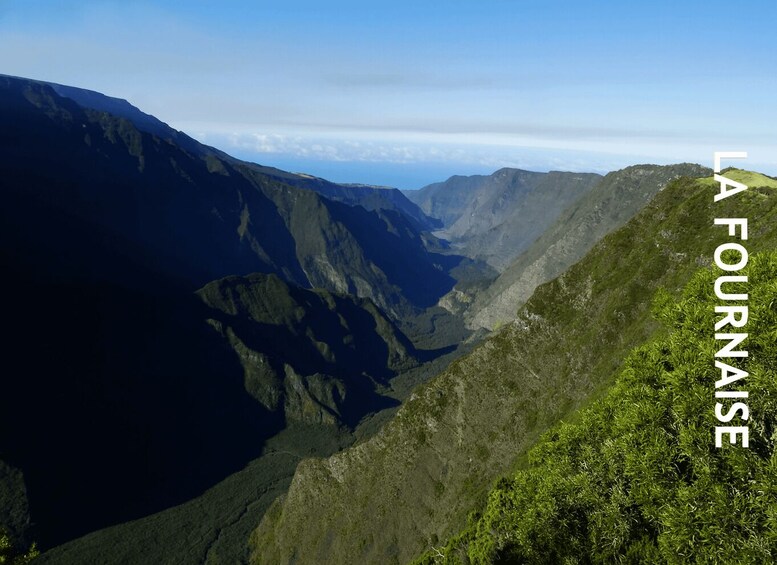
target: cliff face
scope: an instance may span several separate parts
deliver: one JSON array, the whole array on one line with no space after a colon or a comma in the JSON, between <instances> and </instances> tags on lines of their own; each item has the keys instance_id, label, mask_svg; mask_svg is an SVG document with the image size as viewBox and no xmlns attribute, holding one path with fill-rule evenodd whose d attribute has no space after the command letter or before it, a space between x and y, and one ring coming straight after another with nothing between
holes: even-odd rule
<instances>
[{"instance_id":1,"label":"cliff face","mask_svg":"<svg viewBox=\"0 0 777 565\"><path fill-rule=\"evenodd\" d=\"M0 76L0 99L3 154L0 163L5 181L6 210L13 209L7 220L16 240L29 246L28 259L34 262L38 253L55 251L57 242L41 219L48 212L132 244L139 261L197 287L224 276L270 271L295 284L364 296L397 318L434 304L456 282L450 273L464 258L434 252L435 238L424 232L423 220L409 201L386 198L367 209L358 202L369 199L353 188L326 185L351 197L341 202L329 199L302 184L298 187L285 182L280 172L237 160L175 131L130 106L114 101L93 106L123 109L119 116L79 105L76 100L61 96L46 83ZM79 265L79 270L97 270L96 265ZM290 182L305 178L288 174ZM87 262L89 249L81 250Z\"/></svg>"},{"instance_id":2,"label":"cliff face","mask_svg":"<svg viewBox=\"0 0 777 565\"><path fill-rule=\"evenodd\" d=\"M419 364L413 345L371 301L321 290L308 290L292 286L274 275L255 274L244 277L229 277L210 283L198 291L198 295L211 309L208 322L233 350L243 367L245 389L267 410L283 412L286 420L305 423L355 426L362 417L395 401L379 396L375 389L388 384L389 378Z\"/></svg>"},{"instance_id":3,"label":"cliff face","mask_svg":"<svg viewBox=\"0 0 777 565\"><path fill-rule=\"evenodd\" d=\"M705 181L682 178L672 182L622 228L603 238L584 258L555 280L539 286L516 320L417 391L375 438L327 459L306 460L300 464L289 491L271 507L252 538L255 563L405 563L465 526L466 514L484 503L486 492L496 478L512 469L541 432L598 396L611 384L626 352L657 331L649 315L650 299L659 286L675 295L696 269L711 262L716 240L724 239L712 218L726 215L751 217L752 251L773 247L777 242L777 195L772 188L753 188L740 200L729 199L714 205L712 197L717 188Z\"/></svg>"},{"instance_id":4,"label":"cliff face","mask_svg":"<svg viewBox=\"0 0 777 565\"><path fill-rule=\"evenodd\" d=\"M622 226L671 181L681 176L700 177L712 174L710 169L692 164L664 165L636 165L608 174L589 191L563 212L554 223L505 269L493 283L476 297L466 313L468 325L474 328L483 327L493 329L514 319L520 306L527 301L537 286L557 276L583 257L604 235Z\"/></svg>"},{"instance_id":5,"label":"cliff face","mask_svg":"<svg viewBox=\"0 0 777 565\"><path fill-rule=\"evenodd\" d=\"M563 210L585 196L603 178L598 174L561 172L540 173L515 169L503 168L488 176L452 177L445 182L433 184L416 191L406 191L406 195L428 215L439 219L443 225L438 234L451 241L453 248L464 255L486 261L499 271L503 270L556 220Z\"/></svg>"},{"instance_id":6,"label":"cliff face","mask_svg":"<svg viewBox=\"0 0 777 565\"><path fill-rule=\"evenodd\" d=\"M726 301L717 296L715 282L724 272L716 266L698 269L679 297L659 290L653 303L653 314L663 327L657 336L630 352L615 383L601 399L554 427L529 451L528 462L513 475L499 480L488 496L484 509L470 520L466 530L428 550L414 565L589 562L672 563L691 562L752 563L770 562L777 548L776 525L770 516L777 501L777 474L774 469L776 415L773 408L777 387L777 307L777 250L752 255L739 274L747 276L747 282L736 284L749 295L747 300ZM737 349L746 350L747 357L716 358L722 344L712 328L726 316L714 310L724 304L748 308L747 339ZM726 536L719 535L721 524L727 524ZM733 331L727 322L723 331Z\"/></svg>"}]
</instances>

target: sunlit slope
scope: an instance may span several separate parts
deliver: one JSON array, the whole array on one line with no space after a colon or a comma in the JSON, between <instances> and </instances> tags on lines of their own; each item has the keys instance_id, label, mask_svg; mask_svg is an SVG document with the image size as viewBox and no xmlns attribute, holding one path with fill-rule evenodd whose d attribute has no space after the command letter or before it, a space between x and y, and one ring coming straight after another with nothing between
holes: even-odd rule
<instances>
[{"instance_id":1,"label":"sunlit slope","mask_svg":"<svg viewBox=\"0 0 777 565\"><path fill-rule=\"evenodd\" d=\"M510 470L541 433L610 387L627 352L653 335L658 327L649 314L650 299L660 285L674 297L697 269L711 263L716 242L725 241L726 231L713 225L714 217L750 217L750 251L773 248L777 240L777 195L772 188L752 186L749 191L715 204L712 197L718 187L683 177L671 183L624 227L602 239L585 257L558 278L538 288L517 319L470 354L418 390L397 415L375 438L330 458L302 462L287 494L273 505L255 533L253 543L256 563L405 563L465 527L467 513L484 503L493 480Z\"/></svg>"},{"instance_id":2,"label":"sunlit slope","mask_svg":"<svg viewBox=\"0 0 777 565\"><path fill-rule=\"evenodd\" d=\"M467 530L448 543L428 552L418 564L563 563L772 563L777 555L777 522L773 513L777 502L774 429L777 425L777 251L752 256L743 274L748 275L747 357L723 360L749 375L728 385L721 384L719 390L747 391L749 397L730 400L716 399L714 393L722 373L712 362L722 344L714 338L714 325L722 316L714 308L723 303L713 292L718 269L701 269L686 287L680 302L660 291L655 302L655 315L669 331L630 353L623 371L606 397L576 416L575 423L558 425L529 452L529 467L497 484L480 519L474 519ZM714 428L721 425L748 426L749 448L726 445L716 449ZM722 402L724 415L735 401L747 404L748 421L741 422L739 413L730 424L721 424L714 415L715 402Z\"/></svg>"}]
</instances>

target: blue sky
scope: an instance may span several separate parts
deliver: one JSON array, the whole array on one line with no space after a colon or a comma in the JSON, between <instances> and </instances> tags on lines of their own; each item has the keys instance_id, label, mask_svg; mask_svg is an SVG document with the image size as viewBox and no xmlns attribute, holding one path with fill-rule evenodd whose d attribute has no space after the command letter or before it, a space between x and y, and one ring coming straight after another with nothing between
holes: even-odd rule
<instances>
[{"instance_id":1,"label":"blue sky","mask_svg":"<svg viewBox=\"0 0 777 565\"><path fill-rule=\"evenodd\" d=\"M773 39L777 10L775 2L565 2L518 0L465 1L285 2L158 2L0 0L0 72L90 88L126 99L177 128L240 157L336 180L415 188L454 174L486 173L503 166L604 172L639 162L698 162L709 165L713 150L747 150L751 156L743 165L777 175L777 42Z\"/></svg>"}]
</instances>

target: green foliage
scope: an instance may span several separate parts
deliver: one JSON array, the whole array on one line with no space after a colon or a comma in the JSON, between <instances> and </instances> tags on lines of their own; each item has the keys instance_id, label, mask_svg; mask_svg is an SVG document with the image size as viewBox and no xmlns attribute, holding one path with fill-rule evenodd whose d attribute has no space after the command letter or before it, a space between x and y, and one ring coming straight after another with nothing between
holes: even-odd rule
<instances>
[{"instance_id":1,"label":"green foliage","mask_svg":"<svg viewBox=\"0 0 777 565\"><path fill-rule=\"evenodd\" d=\"M721 172L727 178L744 184L751 188L756 187L777 188L777 180L760 173L733 168L728 168ZM704 184L709 184L718 188L719 183L711 176L703 180Z\"/></svg>"},{"instance_id":2,"label":"green foliage","mask_svg":"<svg viewBox=\"0 0 777 565\"><path fill-rule=\"evenodd\" d=\"M31 562L31 561L40 554L34 542L27 550L20 549L13 541L4 530L0 529L0 565L25 565Z\"/></svg>"},{"instance_id":3,"label":"green foliage","mask_svg":"<svg viewBox=\"0 0 777 565\"><path fill-rule=\"evenodd\" d=\"M777 252L752 256L746 271L750 278L748 358L737 359L736 365L751 374L740 388L749 391L750 449L734 446L714 447L714 382L721 376L713 361L718 345L714 339L715 305L720 304L713 293L714 271L703 269L688 283L678 303L661 290L654 301L654 314L669 331L633 351L614 387L599 401L581 412L575 424L563 423L551 431L529 452L529 468L501 481L490 494L484 515L445 547L426 554L417 563L768 563L777 560L777 458L774 451L777 405Z\"/></svg>"}]
</instances>

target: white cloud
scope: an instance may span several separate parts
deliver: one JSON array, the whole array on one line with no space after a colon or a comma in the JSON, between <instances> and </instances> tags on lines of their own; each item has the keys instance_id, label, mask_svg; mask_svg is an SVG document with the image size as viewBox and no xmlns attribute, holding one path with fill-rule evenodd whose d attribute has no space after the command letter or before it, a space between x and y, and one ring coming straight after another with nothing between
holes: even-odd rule
<instances>
[{"instance_id":1,"label":"white cloud","mask_svg":"<svg viewBox=\"0 0 777 565\"><path fill-rule=\"evenodd\" d=\"M291 134L240 132L216 133L188 128L189 132L202 141L240 157L268 164L278 158L296 158L308 161L393 164L399 167L404 165L449 164L453 170L475 167L486 170L495 170L502 167L515 167L536 170L561 170L605 172L633 163L652 161L648 157L638 154L621 154L584 149L548 148L512 143L496 143L473 139L447 139L394 133L386 136L353 138L352 135L344 136L297 133ZM678 158L666 160L670 162L685 160Z\"/></svg>"}]
</instances>

